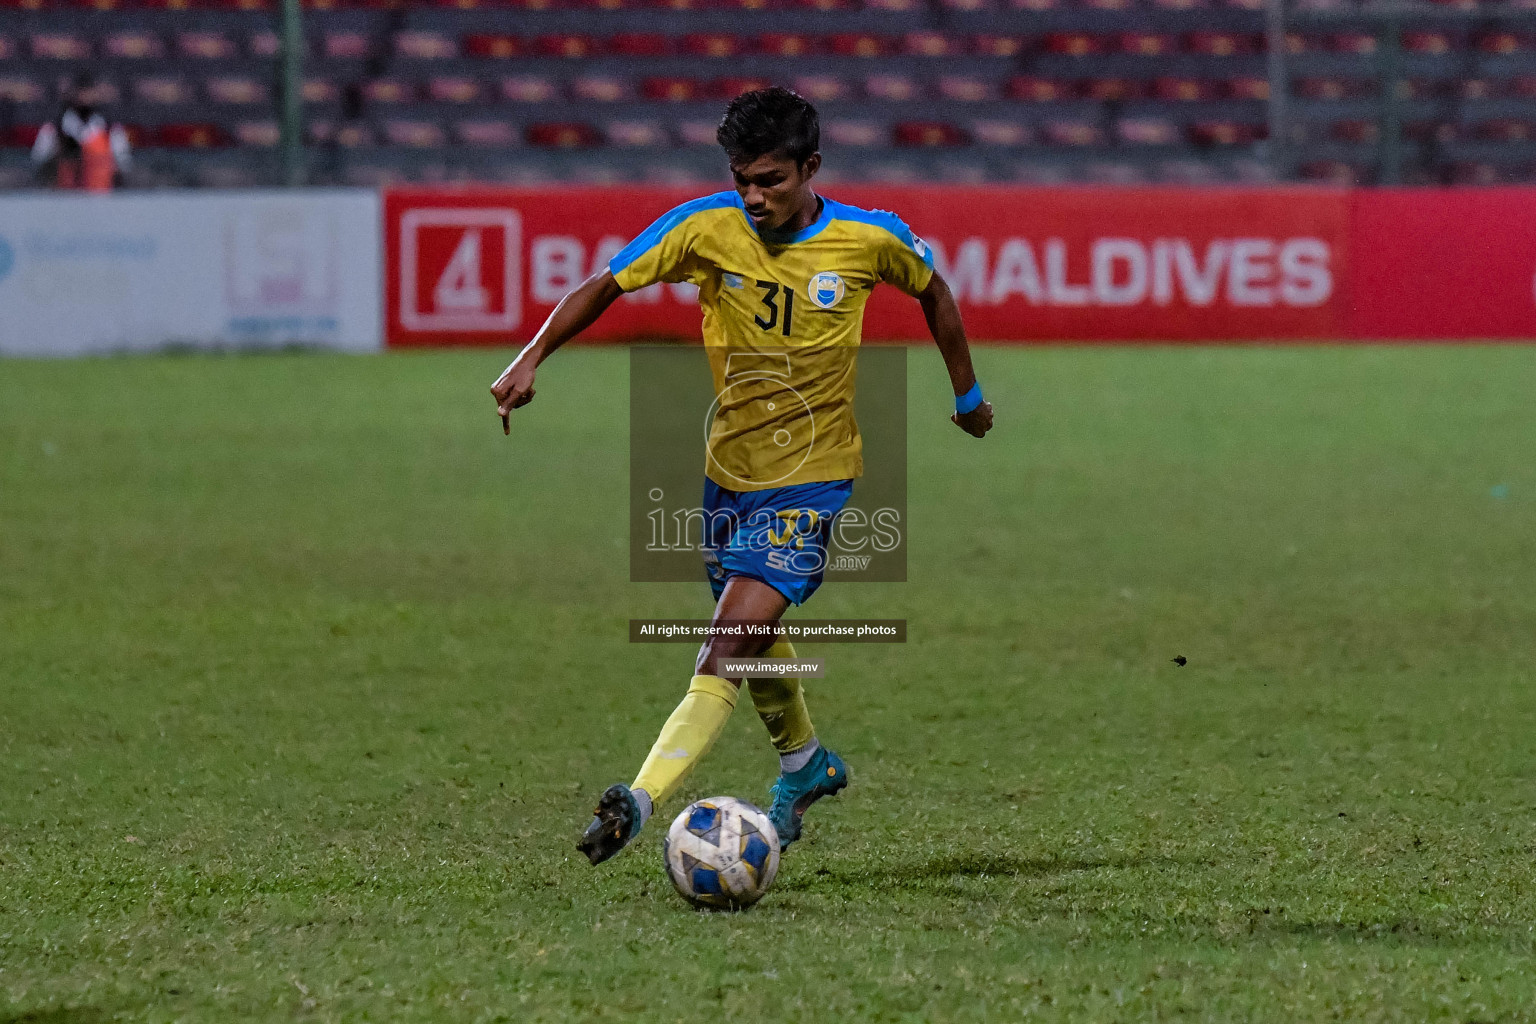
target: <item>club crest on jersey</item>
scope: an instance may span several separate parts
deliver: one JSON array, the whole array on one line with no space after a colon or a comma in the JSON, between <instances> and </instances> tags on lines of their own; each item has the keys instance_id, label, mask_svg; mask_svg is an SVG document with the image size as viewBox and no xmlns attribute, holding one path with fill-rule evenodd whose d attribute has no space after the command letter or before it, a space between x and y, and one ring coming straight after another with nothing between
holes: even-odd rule
<instances>
[{"instance_id":1,"label":"club crest on jersey","mask_svg":"<svg viewBox=\"0 0 1536 1024\"><path fill-rule=\"evenodd\" d=\"M845 285L843 279L836 272L822 272L812 276L807 289L807 295L814 304L823 309L830 309L839 303L845 294Z\"/></svg>"}]
</instances>

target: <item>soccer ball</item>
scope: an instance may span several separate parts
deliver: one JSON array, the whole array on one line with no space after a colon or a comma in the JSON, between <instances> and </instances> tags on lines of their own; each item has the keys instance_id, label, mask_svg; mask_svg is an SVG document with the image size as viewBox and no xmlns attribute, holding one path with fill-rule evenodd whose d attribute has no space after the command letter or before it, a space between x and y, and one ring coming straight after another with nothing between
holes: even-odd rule
<instances>
[{"instance_id":1,"label":"soccer ball","mask_svg":"<svg viewBox=\"0 0 1536 1024\"><path fill-rule=\"evenodd\" d=\"M768 816L756 806L731 797L713 797L690 804L672 823L663 846L666 868L677 891L695 906L714 909L742 909L755 903L769 890L779 866L780 846L776 830Z\"/></svg>"}]
</instances>

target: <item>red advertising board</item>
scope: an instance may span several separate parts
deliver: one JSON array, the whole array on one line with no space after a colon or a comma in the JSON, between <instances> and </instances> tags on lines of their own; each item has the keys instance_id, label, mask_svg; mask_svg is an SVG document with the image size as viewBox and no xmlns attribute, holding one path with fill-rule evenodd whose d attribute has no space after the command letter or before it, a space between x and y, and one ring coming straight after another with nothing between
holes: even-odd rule
<instances>
[{"instance_id":1,"label":"red advertising board","mask_svg":"<svg viewBox=\"0 0 1536 1024\"><path fill-rule=\"evenodd\" d=\"M1348 336L1363 339L1536 339L1536 188L1388 189L1354 194L1353 242L1357 251L1355 296Z\"/></svg>"},{"instance_id":2,"label":"red advertising board","mask_svg":"<svg viewBox=\"0 0 1536 1024\"><path fill-rule=\"evenodd\" d=\"M1359 338L1536 337L1536 189L1364 191L1311 188L1072 188L836 186L826 193L852 205L897 211L929 245L961 305L970 335L981 340L1102 341L1348 340ZM626 188L402 190L385 193L389 345L514 344L529 339L560 298L657 217L696 191ZM586 336L599 339L697 336L700 316L691 285L661 285L624 297ZM921 339L926 333L917 304L891 289L879 289L869 305L864 336L873 340Z\"/></svg>"}]
</instances>

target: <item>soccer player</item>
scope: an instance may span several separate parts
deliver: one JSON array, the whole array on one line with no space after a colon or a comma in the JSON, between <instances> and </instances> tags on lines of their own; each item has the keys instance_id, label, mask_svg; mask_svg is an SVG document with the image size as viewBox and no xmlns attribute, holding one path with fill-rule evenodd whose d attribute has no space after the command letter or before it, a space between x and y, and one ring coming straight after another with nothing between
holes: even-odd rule
<instances>
[{"instance_id":1,"label":"soccer player","mask_svg":"<svg viewBox=\"0 0 1536 1024\"><path fill-rule=\"evenodd\" d=\"M774 88L745 93L730 103L716 135L727 156L736 189L687 202L664 215L565 298L491 388L506 432L509 414L534 399L535 370L550 354L593 323L620 295L660 282L693 282L699 287L703 337L718 399L707 445L704 558L716 604L713 621L777 623L788 607L804 603L822 582L832 525L862 470L861 442L853 414L855 363L865 303L877 282L888 282L918 300L946 365L955 399L953 423L979 439L992 427L993 409L981 396L957 306L926 245L894 214L855 208L818 195L811 185L821 163L818 116L811 104L789 90ZM610 858L629 843L717 739L734 708L743 679L720 675L722 659L796 656L782 636L716 635L701 647L687 693L666 722L633 783L605 790L577 846L594 865ZM818 742L798 678L749 678L749 695L781 758L769 813L784 848L800 838L805 809L848 785L848 769L839 756Z\"/></svg>"}]
</instances>

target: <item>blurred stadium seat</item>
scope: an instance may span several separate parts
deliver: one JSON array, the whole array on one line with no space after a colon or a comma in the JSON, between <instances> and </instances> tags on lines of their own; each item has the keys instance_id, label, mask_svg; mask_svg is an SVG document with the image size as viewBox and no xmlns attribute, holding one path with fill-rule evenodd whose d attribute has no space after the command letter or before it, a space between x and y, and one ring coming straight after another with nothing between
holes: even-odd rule
<instances>
[{"instance_id":1,"label":"blurred stadium seat","mask_svg":"<svg viewBox=\"0 0 1536 1024\"><path fill-rule=\"evenodd\" d=\"M721 103L747 87L783 81L822 106L828 155L846 149L845 174L900 180L937 173L996 180L1252 180L1266 164L1265 113L1270 94L1262 0L306 0L309 36L302 96L314 145L370 152L367 173L413 178L426 165L449 175L488 164L484 150L583 149L602 175L651 181L674 147L711 147ZM97 74L115 120L144 126L150 148L274 147L280 92L273 61L281 51L271 0L0 0L0 105L0 139L12 149L53 112L71 75ZM1420 18L1399 29L1404 160L1429 181L1511 180L1536 164L1531 116L1510 106L1536 98L1536 13L1536 0L1451 0L1437 7L1477 17ZM1380 141L1382 28L1352 15L1358 0L1291 0L1292 22L1284 35L1294 126L1294 169L1308 180L1373 180ZM438 150L429 161L413 155L390 168L394 150ZM526 179L510 152L497 180ZM662 160L635 161L639 151L654 151Z\"/></svg>"}]
</instances>

